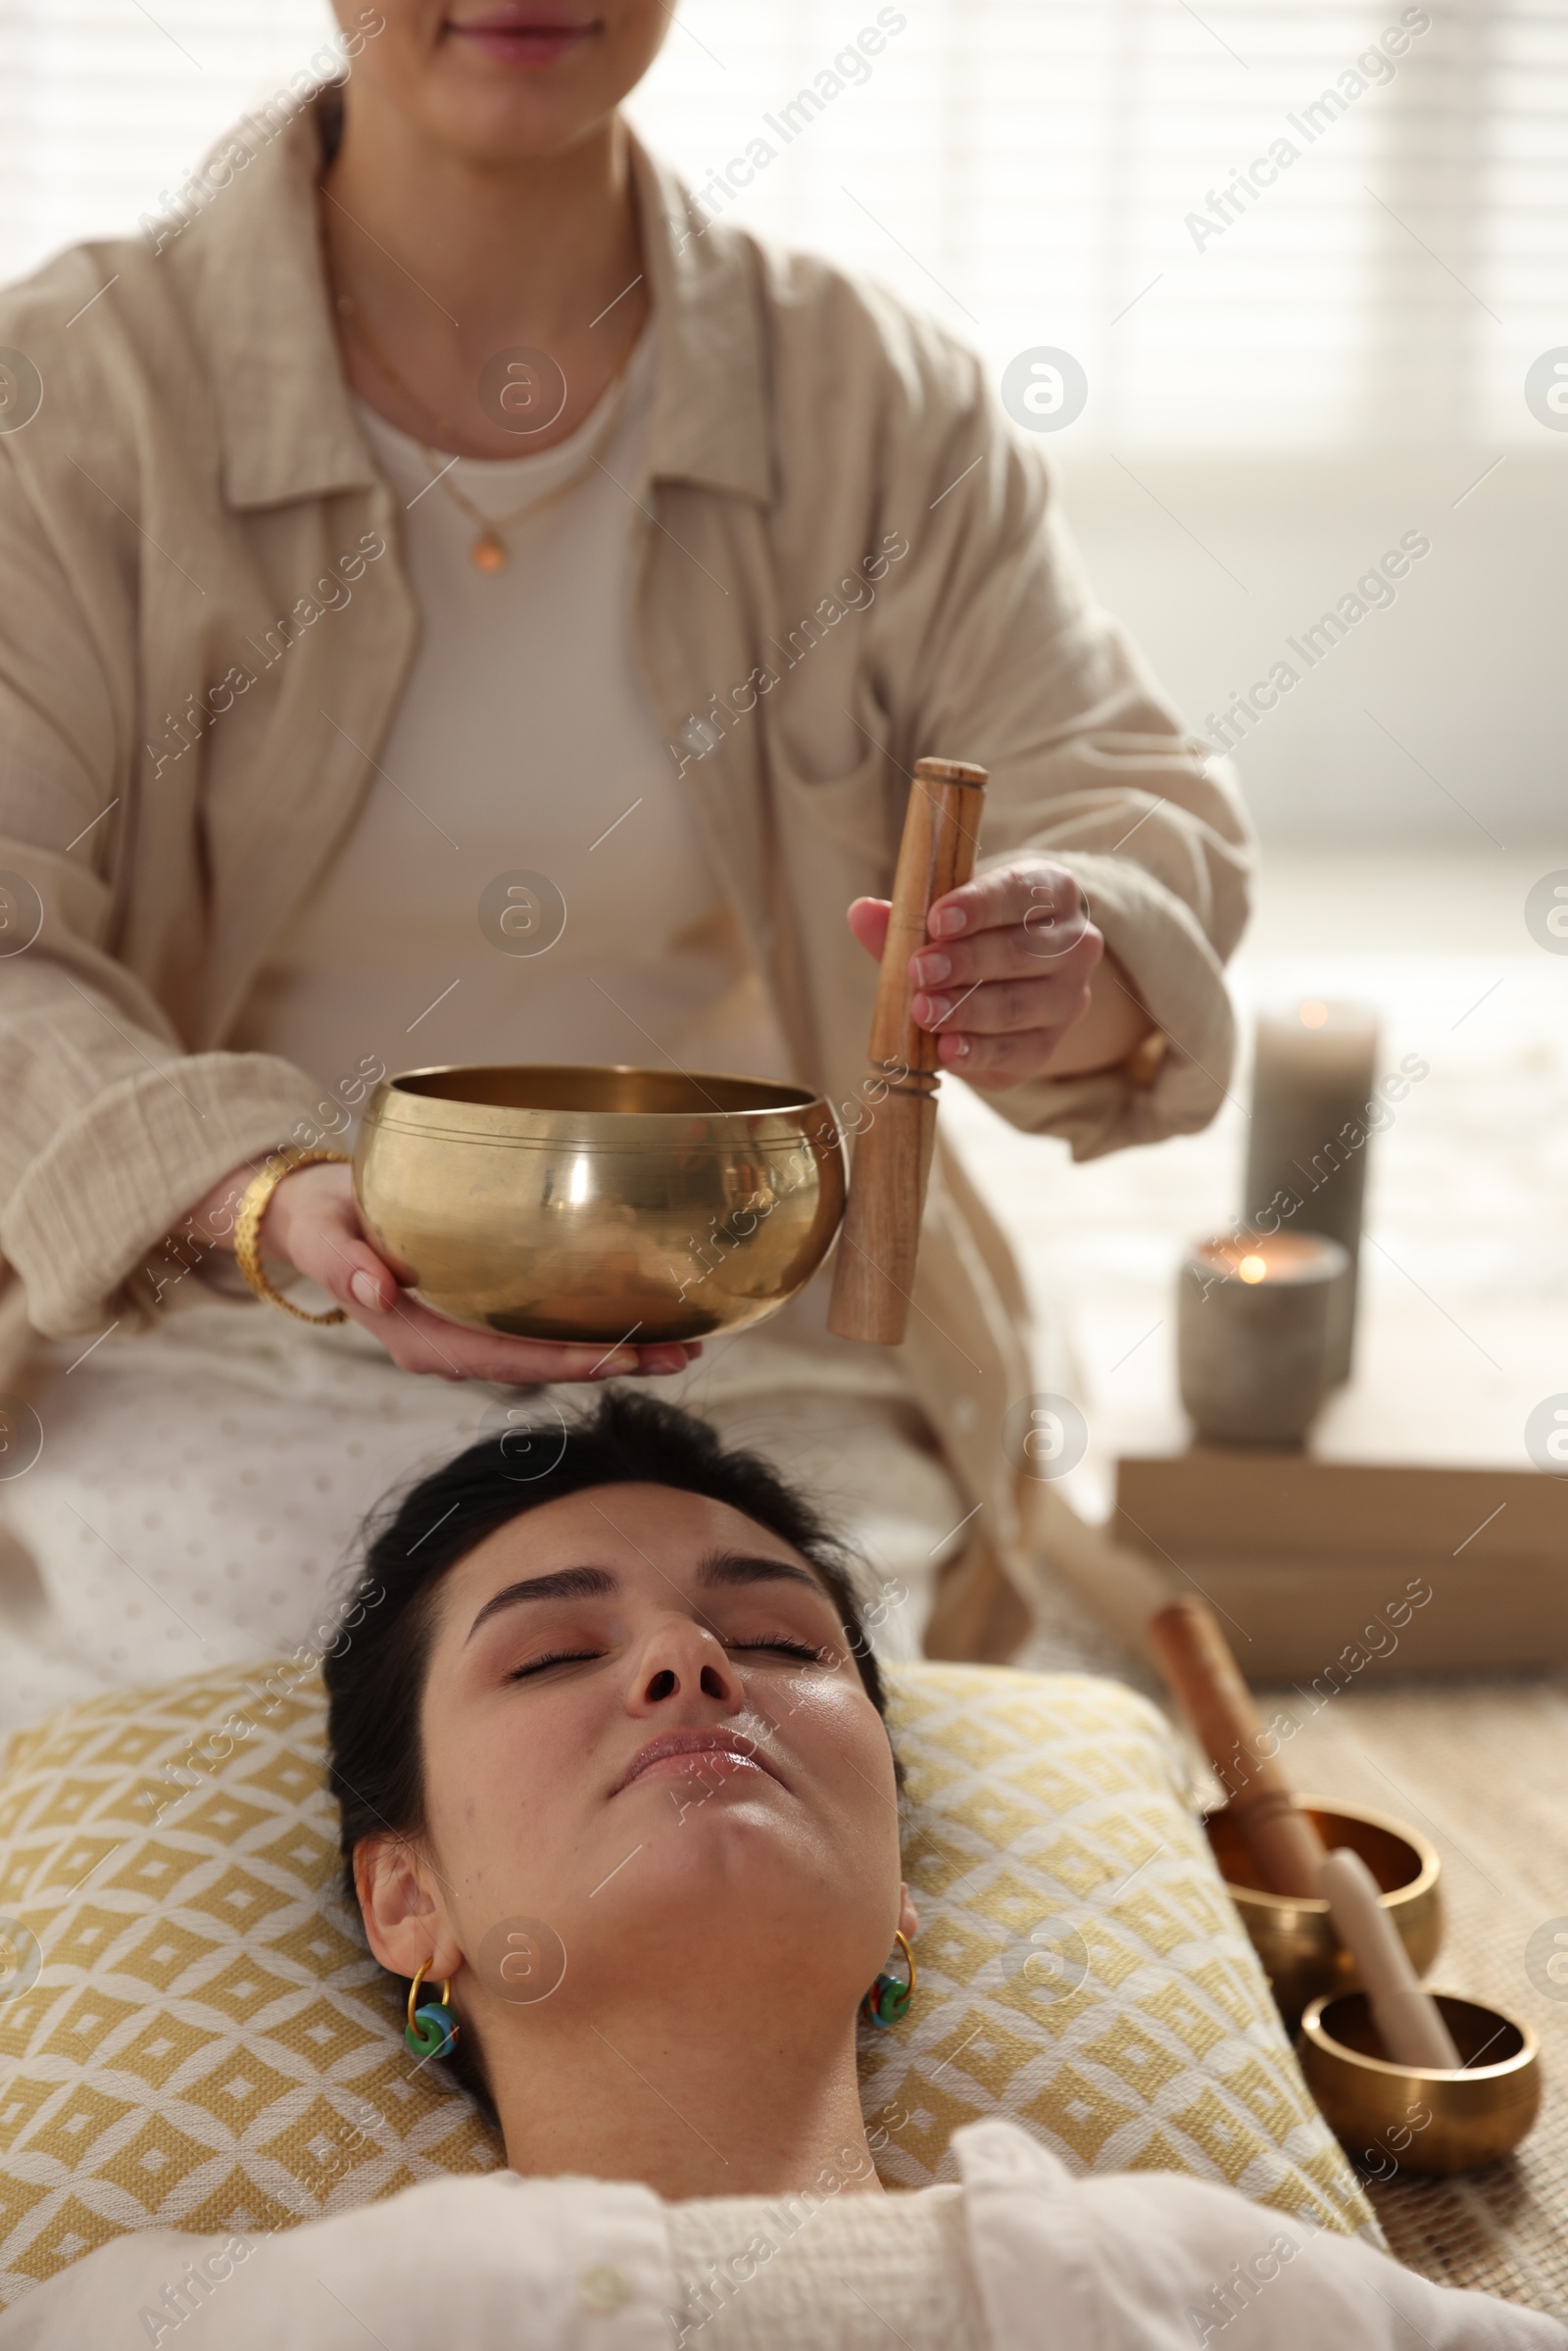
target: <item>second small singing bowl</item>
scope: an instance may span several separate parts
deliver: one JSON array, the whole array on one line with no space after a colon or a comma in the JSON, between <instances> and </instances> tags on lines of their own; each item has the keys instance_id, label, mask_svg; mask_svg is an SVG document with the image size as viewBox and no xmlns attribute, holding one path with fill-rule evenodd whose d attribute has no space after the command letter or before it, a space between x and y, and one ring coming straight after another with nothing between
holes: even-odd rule
<instances>
[{"instance_id":1,"label":"second small singing bowl","mask_svg":"<svg viewBox=\"0 0 1568 2351\"><path fill-rule=\"evenodd\" d=\"M1226 1806L1207 1814L1204 1825L1223 1879L1263 1966L1284 2019L1294 2029L1309 2001L1357 1986L1353 1963L1333 1931L1325 1899L1278 1895L1264 1889L1248 1847ZM1404 1824L1378 1812L1302 1796L1299 1804L1316 1825L1328 1849L1348 1845L1365 1861L1380 1888L1383 1903L1420 1976L1435 1960L1442 1938L1439 1855L1430 1842Z\"/></svg>"},{"instance_id":2,"label":"second small singing bowl","mask_svg":"<svg viewBox=\"0 0 1568 2351\"><path fill-rule=\"evenodd\" d=\"M353 1167L364 1229L416 1298L458 1324L539 1340L603 1344L688 1341L756 1324L789 1301L821 1263L842 1219L847 1188L842 1141L827 1103L799 1088L731 1076L593 1066L498 1066L416 1070L383 1082L368 1105Z\"/></svg>"},{"instance_id":3,"label":"second small singing bowl","mask_svg":"<svg viewBox=\"0 0 1568 2351\"><path fill-rule=\"evenodd\" d=\"M1441 2177L1499 2160L1520 2144L1537 2119L1542 2091L1539 2045L1533 2031L1481 2004L1447 1993L1433 1994L1464 2062L1458 2071L1399 2066L1385 2059L1364 1992L1314 2000L1306 2009L1298 2045L1304 2078L1321 2112L1351 2158L1388 2180L1402 2172Z\"/></svg>"}]
</instances>

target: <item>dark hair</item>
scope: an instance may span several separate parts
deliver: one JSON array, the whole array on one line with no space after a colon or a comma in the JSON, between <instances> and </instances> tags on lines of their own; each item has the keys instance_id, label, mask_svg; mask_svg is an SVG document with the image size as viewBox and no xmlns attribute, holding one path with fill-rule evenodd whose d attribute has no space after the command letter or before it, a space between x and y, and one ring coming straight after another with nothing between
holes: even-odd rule
<instances>
[{"instance_id":1,"label":"dark hair","mask_svg":"<svg viewBox=\"0 0 1568 2351\"><path fill-rule=\"evenodd\" d=\"M835 1606L865 1690L885 1720L885 1695L863 1624L855 1551L831 1533L813 1506L759 1454L726 1446L712 1427L683 1410L634 1391L609 1388L596 1400L596 1408L573 1419L548 1412L481 1441L381 1506L367 1526L363 1566L344 1604L344 1630L325 1654L328 1780L341 1809L340 1844L348 1901L357 1909L353 1855L360 1840L377 1833L417 1835L426 1821L420 1716L439 1589L446 1573L496 1530L558 1498L623 1482L658 1484L725 1503L792 1545L813 1567ZM457 2064L472 2036L463 2036L454 2070L483 2098L484 2086L469 2064Z\"/></svg>"}]
</instances>

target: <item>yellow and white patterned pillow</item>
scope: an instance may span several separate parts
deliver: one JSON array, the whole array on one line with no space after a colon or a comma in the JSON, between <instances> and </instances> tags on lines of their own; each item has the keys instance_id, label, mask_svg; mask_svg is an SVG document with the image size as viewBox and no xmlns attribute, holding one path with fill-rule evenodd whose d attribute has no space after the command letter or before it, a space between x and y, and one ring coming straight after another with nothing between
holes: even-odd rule
<instances>
[{"instance_id":1,"label":"yellow and white patterned pillow","mask_svg":"<svg viewBox=\"0 0 1568 2351\"><path fill-rule=\"evenodd\" d=\"M504 2161L500 2141L442 2067L413 2059L402 2044L401 1985L378 1969L337 1891L336 1815L322 1774L323 1698L318 1676L285 1667L219 1672L151 1691L120 1691L67 1707L13 1741L0 1790L0 2306L128 2229L265 2231L367 2203L442 2173L483 2173ZM891 1674L894 1732L908 1774L906 1867L922 1914L919 1995L903 2025L864 2036L862 2097L885 2179L908 2186L948 2175L947 2138L959 2122L1000 2110L1038 2133L1076 2169L1170 2168L1232 2182L1259 2201L1371 2234L1374 2225L1344 2159L1311 2106L1263 1981L1185 1801L1166 1727L1148 1703L1113 1683L920 1664Z\"/></svg>"},{"instance_id":2,"label":"yellow and white patterned pillow","mask_svg":"<svg viewBox=\"0 0 1568 2351\"><path fill-rule=\"evenodd\" d=\"M1152 1704L1120 1684L1098 1678L925 1664L900 1667L890 1678L890 1726L907 1777L904 1867L920 1915L918 1993L902 2025L861 2036L860 2096L885 2181L912 2187L957 2177L947 2142L961 2124L999 2112L1030 2131L1077 2172L1171 2170L1237 2187L1253 2201L1384 2242L1352 2172L1308 2094L1263 1975L1192 1811L1170 1727Z\"/></svg>"}]
</instances>

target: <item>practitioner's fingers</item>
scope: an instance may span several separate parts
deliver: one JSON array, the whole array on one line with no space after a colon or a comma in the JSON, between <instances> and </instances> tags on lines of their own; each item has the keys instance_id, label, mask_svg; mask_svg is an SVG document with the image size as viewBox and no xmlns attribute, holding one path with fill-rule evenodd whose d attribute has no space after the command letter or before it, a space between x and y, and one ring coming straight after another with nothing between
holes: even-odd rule
<instances>
[{"instance_id":1,"label":"practitioner's fingers","mask_svg":"<svg viewBox=\"0 0 1568 2351\"><path fill-rule=\"evenodd\" d=\"M1004 980L1057 979L1080 983L1089 979L1102 958L1105 945L1098 927L1073 915L1059 923L1054 915L1037 925L1029 920L977 932L969 940L927 944L915 952L910 958L910 981L916 988L945 987L956 991Z\"/></svg>"},{"instance_id":2,"label":"practitioner's fingers","mask_svg":"<svg viewBox=\"0 0 1568 2351\"><path fill-rule=\"evenodd\" d=\"M860 898L852 903L847 911L847 920L855 938L875 959L880 960L884 949L891 910L891 902L882 899Z\"/></svg>"},{"instance_id":3,"label":"practitioner's fingers","mask_svg":"<svg viewBox=\"0 0 1568 2351\"><path fill-rule=\"evenodd\" d=\"M641 1346L637 1350L639 1370L646 1374L662 1375L681 1370L703 1354L703 1341L692 1341L684 1343L664 1342Z\"/></svg>"},{"instance_id":4,"label":"practitioner's fingers","mask_svg":"<svg viewBox=\"0 0 1568 2351\"><path fill-rule=\"evenodd\" d=\"M1052 975L1044 978L974 983L967 989L945 988L919 991L911 1000L911 1014L919 1026L938 1034L956 1032L990 1035L1047 1031L1062 1032L1087 1011L1091 994L1087 980Z\"/></svg>"},{"instance_id":5,"label":"practitioner's fingers","mask_svg":"<svg viewBox=\"0 0 1568 2351\"><path fill-rule=\"evenodd\" d=\"M934 900L928 911L927 932L932 941L953 942L996 929L1026 928L1034 955L1048 957L1071 949L1089 919L1089 906L1073 874L1058 862L1033 854L987 869L959 887Z\"/></svg>"},{"instance_id":6,"label":"practitioner's fingers","mask_svg":"<svg viewBox=\"0 0 1568 2351\"><path fill-rule=\"evenodd\" d=\"M439 1316L404 1292L389 1311L375 1316L349 1306L350 1317L371 1331L400 1368L451 1380L475 1379L508 1386L569 1383L677 1371L684 1367L688 1349L677 1344L640 1349L631 1345L559 1344L518 1339L467 1329Z\"/></svg>"},{"instance_id":7,"label":"practitioner's fingers","mask_svg":"<svg viewBox=\"0 0 1568 2351\"><path fill-rule=\"evenodd\" d=\"M992 870L933 903L928 919L928 942L909 957L910 1017L936 1038L937 1061L984 1092L1004 1090L1046 1074L1063 1039L1091 1008L1091 978L1105 952L1102 934L1091 921L1080 886L1066 869L1049 859L1029 857ZM866 951L879 958L884 954L891 908L886 901L864 898L853 903L847 913L852 932Z\"/></svg>"},{"instance_id":8,"label":"practitioner's fingers","mask_svg":"<svg viewBox=\"0 0 1568 2351\"><path fill-rule=\"evenodd\" d=\"M938 1054L942 1066L961 1075L967 1084L982 1091L1001 1091L1049 1074L1049 1063L1065 1031L1056 1027L1049 1030L1029 1029L992 1036L976 1032L939 1032Z\"/></svg>"},{"instance_id":9,"label":"practitioner's fingers","mask_svg":"<svg viewBox=\"0 0 1568 2351\"><path fill-rule=\"evenodd\" d=\"M275 1187L261 1228L260 1240L264 1254L280 1257L313 1280L348 1311L358 1307L371 1314L388 1312L399 1294L397 1278L365 1237L354 1196L351 1167L326 1162L296 1169Z\"/></svg>"}]
</instances>

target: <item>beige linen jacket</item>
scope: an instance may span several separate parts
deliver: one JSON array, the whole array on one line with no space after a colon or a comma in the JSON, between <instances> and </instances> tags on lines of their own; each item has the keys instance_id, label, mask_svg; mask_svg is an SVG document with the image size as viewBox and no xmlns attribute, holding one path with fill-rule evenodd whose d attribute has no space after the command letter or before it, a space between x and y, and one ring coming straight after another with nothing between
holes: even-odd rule
<instances>
[{"instance_id":1,"label":"beige linen jacket","mask_svg":"<svg viewBox=\"0 0 1568 2351\"><path fill-rule=\"evenodd\" d=\"M42 407L0 440L0 1382L9 1386L33 1333L85 1336L153 1319L162 1236L223 1172L310 1121L321 1090L292 1064L226 1046L260 964L350 828L408 674L420 625L401 553L401 510L360 431L335 355L315 198L329 93L279 133L225 141L227 180L178 232L74 248L0 297L0 342L38 370ZM653 710L805 1078L855 1112L876 973L844 922L852 897L888 892L910 766L924 753L981 760L991 771L981 861L1044 850L1077 873L1101 928L1171 1043L1156 1083L1140 1092L1112 1073L990 1097L1018 1128L1065 1138L1078 1157L1203 1126L1222 1098L1233 1037L1221 967L1244 923L1250 837L1229 773L1184 733L1122 633L1092 602L1038 455L1001 415L976 358L879 290L704 217L667 171L634 151L660 353L642 477L625 485L634 549L636 644ZM1024 1294L1006 1243L948 1149L935 1171L906 1366L1000 1559L1027 1591L1026 1546L1003 1423L1031 1386Z\"/></svg>"}]
</instances>

